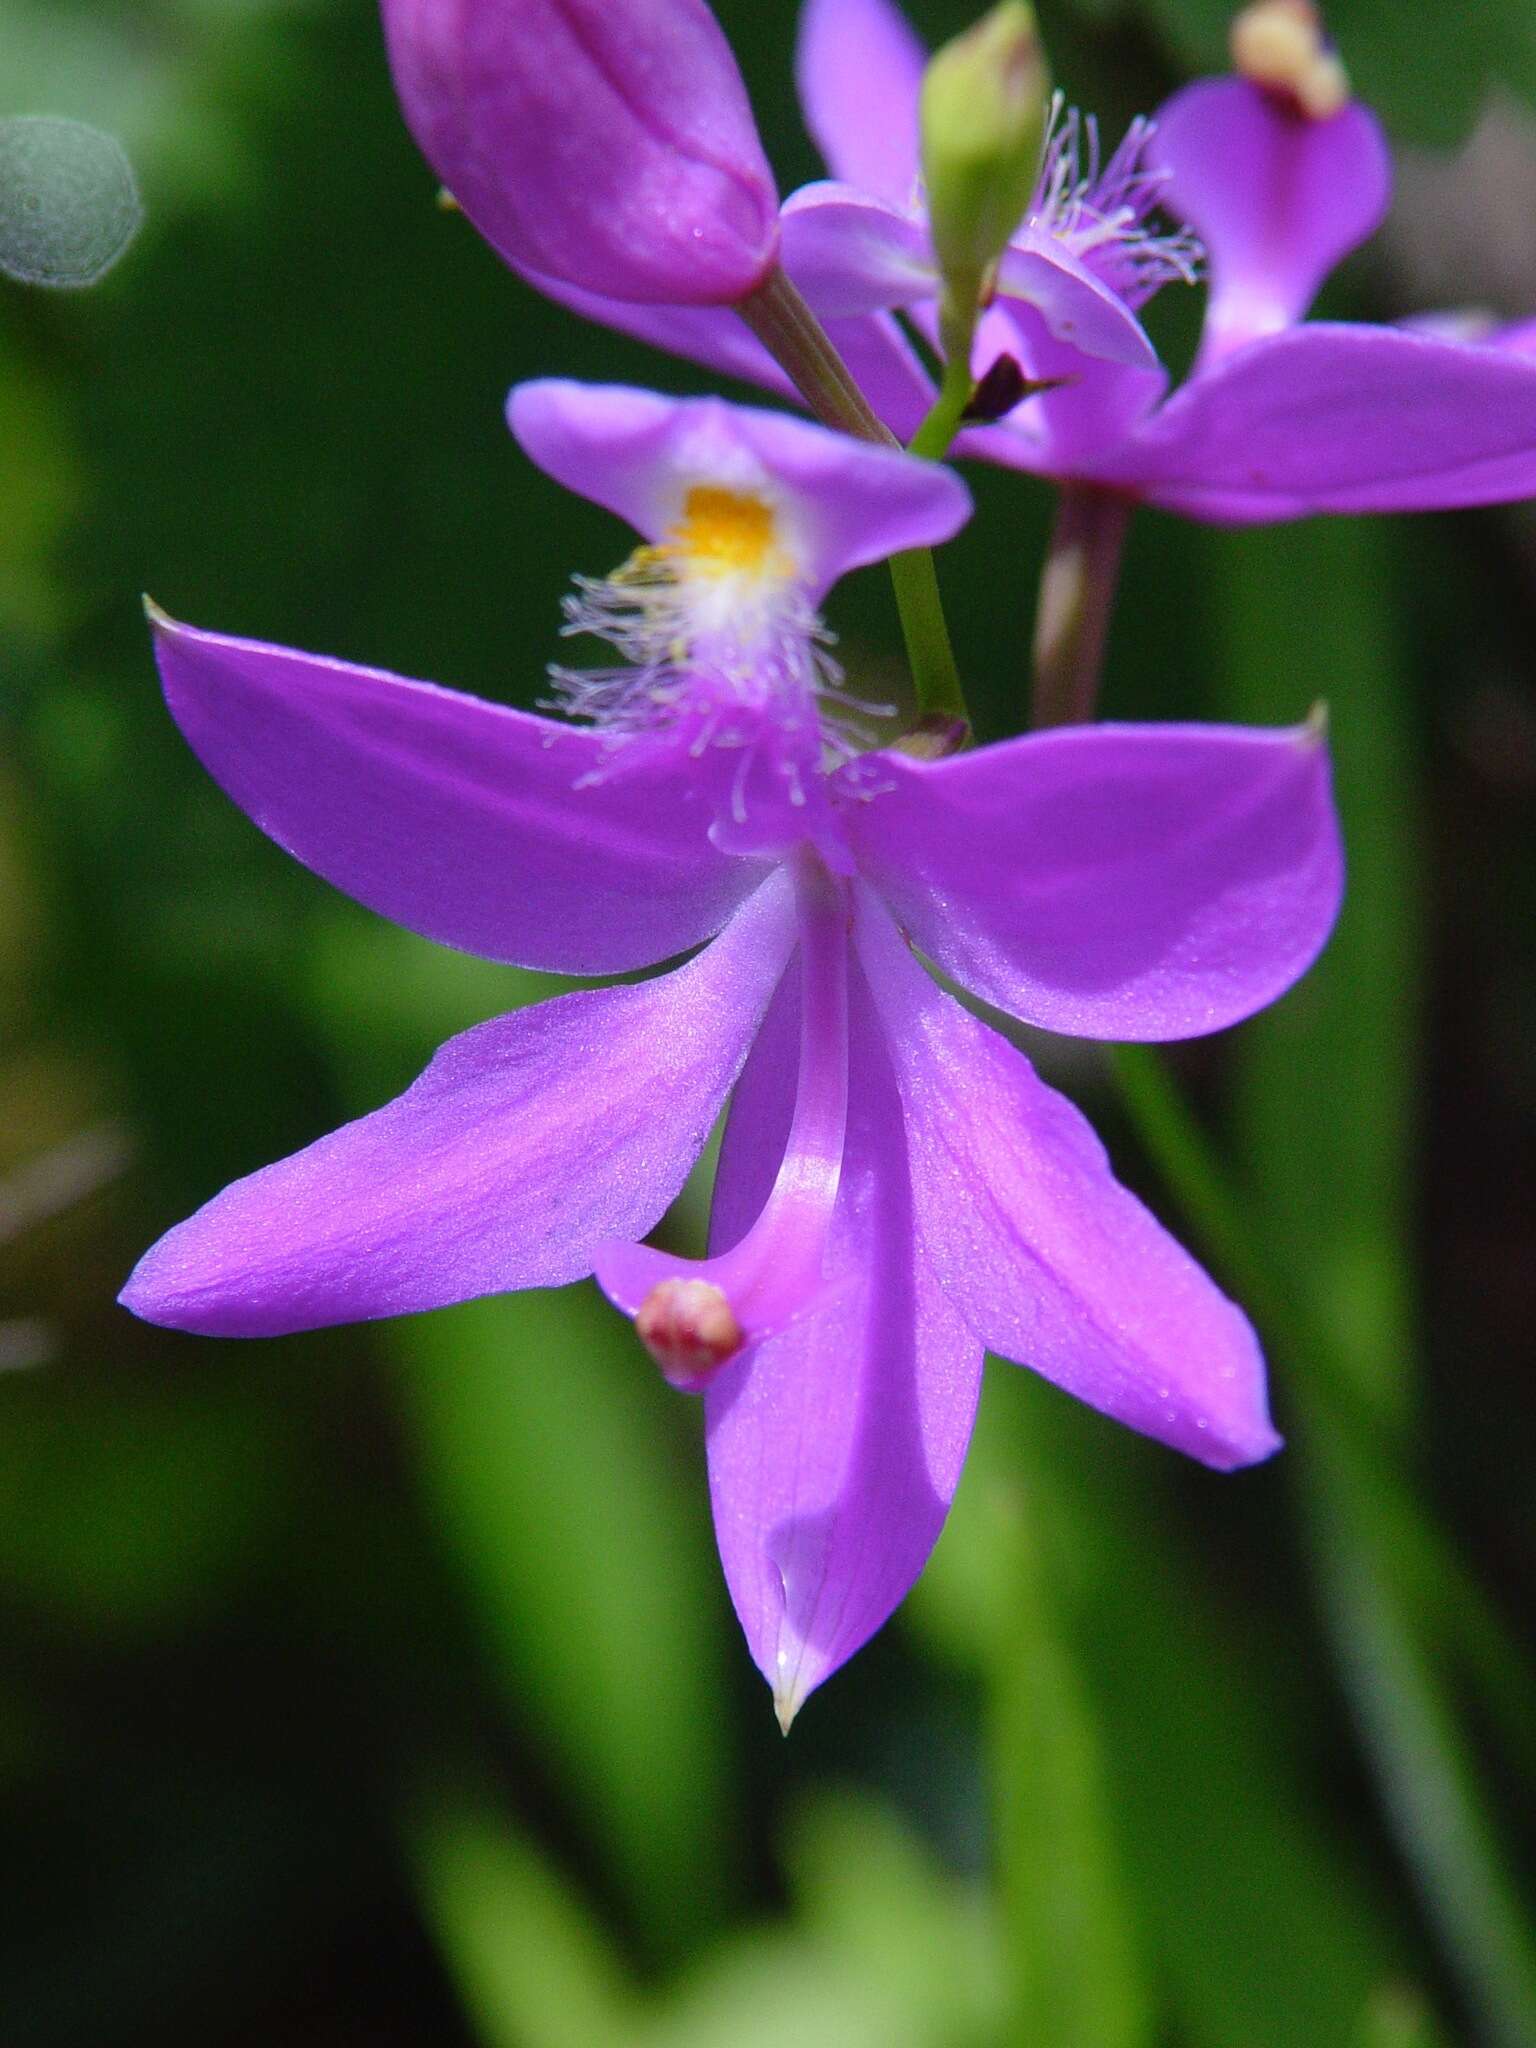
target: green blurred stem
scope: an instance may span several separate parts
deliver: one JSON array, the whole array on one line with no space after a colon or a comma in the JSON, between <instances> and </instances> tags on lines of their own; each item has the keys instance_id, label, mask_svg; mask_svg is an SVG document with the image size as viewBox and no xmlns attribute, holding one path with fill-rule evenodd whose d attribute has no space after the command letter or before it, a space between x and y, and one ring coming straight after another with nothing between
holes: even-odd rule
<instances>
[{"instance_id":1,"label":"green blurred stem","mask_svg":"<svg viewBox=\"0 0 1536 2048\"><path fill-rule=\"evenodd\" d=\"M871 409L816 316L782 270L777 270L736 309L749 328L783 367L817 418L830 427L876 445L895 448L900 445ZM891 557L890 570L921 720L971 726L948 632L931 551L921 548Z\"/></svg>"},{"instance_id":2,"label":"green blurred stem","mask_svg":"<svg viewBox=\"0 0 1536 2048\"><path fill-rule=\"evenodd\" d=\"M971 350L975 327L974 294L969 312L960 315L947 300L939 318L944 364L938 398L909 444L909 452L933 461L943 460L960 428L974 390L971 368Z\"/></svg>"},{"instance_id":3,"label":"green blurred stem","mask_svg":"<svg viewBox=\"0 0 1536 2048\"><path fill-rule=\"evenodd\" d=\"M1482 1594L1409 1500L1382 1444L1391 1439L1378 1411L1362 1399L1354 1374L1273 1269L1242 1200L1156 1051L1124 1045L1113 1052L1124 1100L1138 1134L1200 1235L1285 1359L1302 1408L1301 1469L1324 1605L1356 1715L1398 1839L1492 2040L1502 2048L1536 2048L1536 1952L1491 1819L1464 1751L1444 1687L1423 1646L1431 1630L1452 1631L1494 1707L1527 1747L1529 1691Z\"/></svg>"},{"instance_id":4,"label":"green blurred stem","mask_svg":"<svg viewBox=\"0 0 1536 2048\"><path fill-rule=\"evenodd\" d=\"M1038 598L1034 644L1032 724L1039 728L1088 722L1094 716L1132 500L1093 484L1069 482L1062 485Z\"/></svg>"}]
</instances>

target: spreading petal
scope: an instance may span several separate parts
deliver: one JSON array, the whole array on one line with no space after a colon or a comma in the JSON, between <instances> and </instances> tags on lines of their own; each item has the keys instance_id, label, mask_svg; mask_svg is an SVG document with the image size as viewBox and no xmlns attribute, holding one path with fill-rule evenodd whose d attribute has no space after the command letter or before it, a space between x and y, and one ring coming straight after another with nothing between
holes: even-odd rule
<instances>
[{"instance_id":1,"label":"spreading petal","mask_svg":"<svg viewBox=\"0 0 1536 2048\"><path fill-rule=\"evenodd\" d=\"M1047 233L1028 228L1000 257L996 280L1000 296L1034 309L1051 337L1090 358L1150 371L1158 369L1157 352L1130 306L1084 262Z\"/></svg>"},{"instance_id":2,"label":"spreading petal","mask_svg":"<svg viewBox=\"0 0 1536 2048\"><path fill-rule=\"evenodd\" d=\"M857 862L918 946L973 992L1030 1022L1075 1035L1126 1040L1179 1038L1223 1028L1271 1002L1309 966L1331 930L1342 888L1342 860L1325 747L1312 727L1277 732L1217 727L1102 725L1036 734L936 763L882 755L873 793L848 808L845 827Z\"/></svg>"},{"instance_id":3,"label":"spreading petal","mask_svg":"<svg viewBox=\"0 0 1536 2048\"><path fill-rule=\"evenodd\" d=\"M595 1247L614 1237L642 1237L676 1196L725 1099L782 971L795 932L791 893L774 876L712 945L681 969L646 983L575 993L483 1024L447 1043L412 1086L392 1103L226 1189L144 1255L121 1299L149 1321L213 1336L262 1336L431 1308L491 1292L561 1284L591 1271Z\"/></svg>"},{"instance_id":4,"label":"spreading petal","mask_svg":"<svg viewBox=\"0 0 1536 2048\"><path fill-rule=\"evenodd\" d=\"M1313 120L1244 78L1199 80L1173 96L1157 116L1149 163L1168 175L1160 203L1195 228L1207 250L1211 283L1201 360L1207 363L1254 338L1283 329L1302 319L1327 274L1378 227L1390 199L1391 169L1387 146L1373 114L1354 103L1325 120Z\"/></svg>"},{"instance_id":5,"label":"spreading petal","mask_svg":"<svg viewBox=\"0 0 1536 2048\"><path fill-rule=\"evenodd\" d=\"M157 653L168 702L181 730L214 778L269 836L320 875L398 923L448 945L529 967L579 974L619 973L677 954L712 934L763 874L760 865L722 856L706 838L712 812L696 790L692 764L674 750L625 747L621 764L597 735L383 672L254 642L200 632L156 617Z\"/></svg>"},{"instance_id":6,"label":"spreading petal","mask_svg":"<svg viewBox=\"0 0 1536 2048\"><path fill-rule=\"evenodd\" d=\"M509 423L526 453L559 482L615 510L652 542L664 541L680 527L689 490L702 483L761 499L775 510L778 544L793 557L796 576L814 600L843 573L907 548L936 544L951 537L970 515L970 493L952 472L897 449L863 443L804 420L711 398L679 400L625 387L543 380L516 387L509 401Z\"/></svg>"},{"instance_id":7,"label":"spreading petal","mask_svg":"<svg viewBox=\"0 0 1536 2048\"><path fill-rule=\"evenodd\" d=\"M1248 1321L1130 1193L1117 1183L1092 1128L1070 1103L1040 1082L1025 1057L938 989L913 959L889 919L866 890L857 922L858 947L887 1033L910 1149L911 1181L919 1244L952 1301L988 1348L1030 1367L1078 1399L1135 1429L1222 1470L1263 1459L1279 1446L1267 1412L1262 1358Z\"/></svg>"},{"instance_id":8,"label":"spreading petal","mask_svg":"<svg viewBox=\"0 0 1536 2048\"><path fill-rule=\"evenodd\" d=\"M772 1688L785 1727L805 1698L885 1621L920 1571L944 1522L970 1438L983 1353L914 1252L911 1190L890 1059L858 969L852 973L849 1126L829 1264L844 1277L803 1317L722 1368L705 1394L711 1494L718 1542L728 1585L754 1660ZM711 1243L728 1247L750 1226L774 1182L795 1094L797 1003L793 974L786 980L733 1099L716 1189Z\"/></svg>"},{"instance_id":9,"label":"spreading petal","mask_svg":"<svg viewBox=\"0 0 1536 2048\"><path fill-rule=\"evenodd\" d=\"M1536 495L1536 359L1517 350L1450 340L1401 328L1314 323L1256 343L1177 391L1120 459L1153 501L1192 516L1232 523L1271 521L1317 514L1427 510L1514 501Z\"/></svg>"},{"instance_id":10,"label":"spreading petal","mask_svg":"<svg viewBox=\"0 0 1536 2048\"><path fill-rule=\"evenodd\" d=\"M921 42L891 0L807 0L801 12L796 71L805 123L834 177L901 207L911 202L919 171L918 104L926 54Z\"/></svg>"}]
</instances>

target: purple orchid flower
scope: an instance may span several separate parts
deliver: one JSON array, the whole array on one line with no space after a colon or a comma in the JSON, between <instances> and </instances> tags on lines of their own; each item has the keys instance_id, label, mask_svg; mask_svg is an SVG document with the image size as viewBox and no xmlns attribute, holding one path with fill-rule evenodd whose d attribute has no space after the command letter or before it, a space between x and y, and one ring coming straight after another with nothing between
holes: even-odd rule
<instances>
[{"instance_id":1,"label":"purple orchid flower","mask_svg":"<svg viewBox=\"0 0 1536 2048\"><path fill-rule=\"evenodd\" d=\"M412 133L458 205L507 261L537 280L544 276L628 300L704 305L737 303L760 285L776 260L778 198L733 56L705 0L515 0L515 4L446 5L443 0L383 0L383 20L395 83Z\"/></svg>"},{"instance_id":2,"label":"purple orchid flower","mask_svg":"<svg viewBox=\"0 0 1536 2048\"><path fill-rule=\"evenodd\" d=\"M977 333L973 365L979 379L1007 356L1044 385L995 423L967 429L955 452L1064 482L1082 481L1201 520L1242 525L1318 515L1450 508L1536 496L1536 364L1527 350L1440 329L1305 321L1325 276L1376 229L1389 203L1391 166L1379 125L1333 69L1329 94L1297 96L1274 77L1205 79L1180 91L1101 165L1091 123L1058 116L1035 201ZM793 194L783 209L784 266L820 313L874 408L899 438L910 439L936 396L932 377L886 308L900 307L925 328L933 279L920 207L917 105L925 51L892 0L805 0L797 71L806 120L837 182ZM556 290L576 311L717 369L793 396L781 371L733 316L711 310L622 306L580 291ZM1175 391L1134 317L1155 288L1189 274L1193 249L1186 233L1158 234L1149 219L1155 207L1188 224L1203 242L1211 284L1202 346L1192 375ZM1089 321L1083 274L1099 288Z\"/></svg>"},{"instance_id":3,"label":"purple orchid flower","mask_svg":"<svg viewBox=\"0 0 1536 2048\"><path fill-rule=\"evenodd\" d=\"M616 975L700 948L655 979L567 994L452 1039L399 1099L228 1188L144 1256L122 1298L148 1320L221 1337L277 1334L597 1275L674 1383L703 1392L714 1522L733 1602L783 1720L885 1620L920 1570L946 1515L972 1426L984 1345L1026 1364L1104 1413L1223 1470L1273 1452L1260 1352L1247 1320L1114 1176L1089 1126L1008 1041L936 986L911 949L1014 1018L1083 1037L1163 1039L1214 1031L1269 1003L1305 970L1331 929L1342 877L1325 750L1316 732L1107 726L1036 735L940 761L860 747L817 608L834 579L893 550L939 542L962 525L970 500L952 473L788 416L549 381L513 393L512 429L541 468L632 522L644 543L612 577L577 581L568 628L609 638L623 659L608 670L552 672L572 723L534 716L340 662L155 620L171 713L212 775L271 837L328 880L418 933L498 959L581 976ZM687 1260L641 1244L675 1197L729 1096L707 1259Z\"/></svg>"}]
</instances>

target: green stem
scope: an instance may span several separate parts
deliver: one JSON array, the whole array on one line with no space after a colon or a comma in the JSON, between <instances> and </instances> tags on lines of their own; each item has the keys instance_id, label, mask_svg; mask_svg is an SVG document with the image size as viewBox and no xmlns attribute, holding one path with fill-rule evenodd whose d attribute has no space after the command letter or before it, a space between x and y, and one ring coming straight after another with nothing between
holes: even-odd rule
<instances>
[{"instance_id":1,"label":"green stem","mask_svg":"<svg viewBox=\"0 0 1536 2048\"><path fill-rule=\"evenodd\" d=\"M1131 502L1118 494L1090 483L1063 483L1041 585L1035 625L1032 724L1037 727L1084 723L1094 716Z\"/></svg>"},{"instance_id":2,"label":"green stem","mask_svg":"<svg viewBox=\"0 0 1536 2048\"><path fill-rule=\"evenodd\" d=\"M814 313L782 270L775 270L758 290L736 308L743 320L789 375L811 409L823 423L859 439L889 448L900 445L871 409ZM891 557L890 570L921 722L931 727L964 728L956 744L969 735L970 721L946 623L931 551L923 548Z\"/></svg>"}]
</instances>

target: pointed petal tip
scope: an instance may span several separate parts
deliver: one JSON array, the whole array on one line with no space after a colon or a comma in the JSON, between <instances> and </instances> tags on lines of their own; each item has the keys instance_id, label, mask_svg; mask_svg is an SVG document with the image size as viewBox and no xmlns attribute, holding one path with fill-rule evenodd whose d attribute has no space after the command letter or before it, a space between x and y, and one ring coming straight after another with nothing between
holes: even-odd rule
<instances>
[{"instance_id":1,"label":"pointed petal tip","mask_svg":"<svg viewBox=\"0 0 1536 2048\"><path fill-rule=\"evenodd\" d=\"M803 1701L801 1697L795 1692L786 1693L774 1692L774 1711L782 1737L788 1737Z\"/></svg>"},{"instance_id":2,"label":"pointed petal tip","mask_svg":"<svg viewBox=\"0 0 1536 2048\"><path fill-rule=\"evenodd\" d=\"M146 592L141 594L141 602L145 617L154 633L174 634L185 630L184 625L169 614Z\"/></svg>"},{"instance_id":3,"label":"pointed petal tip","mask_svg":"<svg viewBox=\"0 0 1536 2048\"><path fill-rule=\"evenodd\" d=\"M1299 736L1304 743L1321 746L1327 743L1330 731L1330 711L1326 699L1318 699L1311 707L1299 731Z\"/></svg>"}]
</instances>

